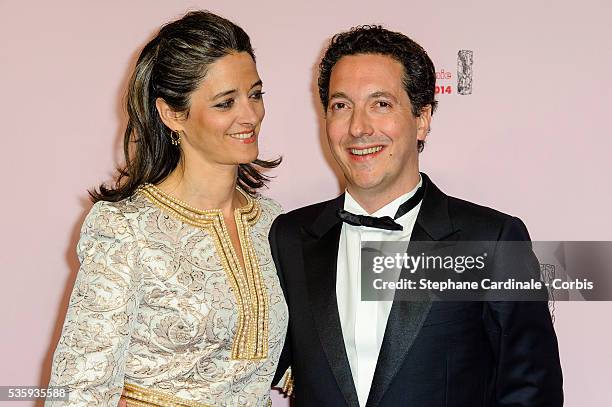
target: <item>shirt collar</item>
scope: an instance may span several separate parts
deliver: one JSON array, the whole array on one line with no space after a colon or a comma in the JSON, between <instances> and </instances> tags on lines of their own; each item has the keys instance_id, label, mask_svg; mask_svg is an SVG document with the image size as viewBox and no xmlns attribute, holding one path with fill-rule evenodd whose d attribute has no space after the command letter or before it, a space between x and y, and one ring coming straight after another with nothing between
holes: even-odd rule
<instances>
[{"instance_id":1,"label":"shirt collar","mask_svg":"<svg viewBox=\"0 0 612 407\"><path fill-rule=\"evenodd\" d=\"M388 216L392 218L394 217L400 205L414 195L419 187L422 185L422 178L419 173L419 182L412 190L407 193L400 196L373 213L369 215L366 210L362 208L360 204L353 198L347 190L345 192L344 209L357 215L366 215L378 217Z\"/></svg>"}]
</instances>

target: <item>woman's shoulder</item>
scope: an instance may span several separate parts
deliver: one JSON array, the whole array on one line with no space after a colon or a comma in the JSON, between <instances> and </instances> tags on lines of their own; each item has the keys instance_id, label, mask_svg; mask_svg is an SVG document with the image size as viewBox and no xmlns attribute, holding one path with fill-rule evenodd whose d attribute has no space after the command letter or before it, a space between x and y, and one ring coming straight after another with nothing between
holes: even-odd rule
<instances>
[{"instance_id":1,"label":"woman's shoulder","mask_svg":"<svg viewBox=\"0 0 612 407\"><path fill-rule=\"evenodd\" d=\"M101 200L94 203L84 221L81 231L83 233L92 232L103 235L116 237L120 236L133 235L134 233L130 220L133 215L141 210L138 204L136 194L131 197L118 201L107 201Z\"/></svg>"}]
</instances>

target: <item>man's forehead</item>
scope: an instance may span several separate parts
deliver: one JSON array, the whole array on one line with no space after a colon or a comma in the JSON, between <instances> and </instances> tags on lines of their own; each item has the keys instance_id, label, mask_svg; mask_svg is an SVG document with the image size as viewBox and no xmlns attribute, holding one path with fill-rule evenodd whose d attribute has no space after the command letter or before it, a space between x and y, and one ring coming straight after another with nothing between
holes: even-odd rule
<instances>
[{"instance_id":1,"label":"man's forehead","mask_svg":"<svg viewBox=\"0 0 612 407\"><path fill-rule=\"evenodd\" d=\"M371 53L363 54L346 55L340 58L333 67L332 70L345 66L349 66L354 69L365 70L383 69L392 70L402 70L403 67L400 61L389 55L385 54Z\"/></svg>"},{"instance_id":2,"label":"man's forehead","mask_svg":"<svg viewBox=\"0 0 612 407\"><path fill-rule=\"evenodd\" d=\"M404 72L401 63L389 56L378 54L360 54L342 57L334 66L331 72L330 85L339 84L346 82L361 84L376 82L388 85L384 87L395 86L402 81Z\"/></svg>"},{"instance_id":3,"label":"man's forehead","mask_svg":"<svg viewBox=\"0 0 612 407\"><path fill-rule=\"evenodd\" d=\"M390 97L396 99L402 97L403 91L403 71L401 65L395 61L394 62L398 65L382 66L374 64L363 64L358 61L357 64L347 64L339 65L337 71L333 71L330 79L329 90L330 98L339 97L352 97L367 98Z\"/></svg>"}]
</instances>

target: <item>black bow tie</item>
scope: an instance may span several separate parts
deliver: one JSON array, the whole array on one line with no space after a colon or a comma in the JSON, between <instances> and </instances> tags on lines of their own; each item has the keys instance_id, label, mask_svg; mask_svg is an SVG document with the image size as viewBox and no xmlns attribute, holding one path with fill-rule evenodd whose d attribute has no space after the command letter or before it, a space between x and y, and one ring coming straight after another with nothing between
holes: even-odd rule
<instances>
[{"instance_id":1,"label":"black bow tie","mask_svg":"<svg viewBox=\"0 0 612 407\"><path fill-rule=\"evenodd\" d=\"M348 224L356 226L363 226L380 229L401 231L404 228L394 220L399 218L407 213L412 209L417 206L422 199L424 194L424 183L417 190L413 196L400 205L393 219L388 216L380 217L376 217L364 215L357 215L342 209L338 210L337 215L342 221Z\"/></svg>"}]
</instances>

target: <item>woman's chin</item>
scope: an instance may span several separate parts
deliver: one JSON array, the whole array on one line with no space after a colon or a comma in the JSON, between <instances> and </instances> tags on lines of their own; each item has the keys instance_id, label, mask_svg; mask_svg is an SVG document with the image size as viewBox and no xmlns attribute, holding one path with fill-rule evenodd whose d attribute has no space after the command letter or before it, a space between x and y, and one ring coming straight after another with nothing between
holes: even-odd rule
<instances>
[{"instance_id":1,"label":"woman's chin","mask_svg":"<svg viewBox=\"0 0 612 407\"><path fill-rule=\"evenodd\" d=\"M238 156L236 160L237 164L249 164L256 160L258 157L259 152L257 148L253 151L255 152L250 152L247 154L241 154L239 158Z\"/></svg>"}]
</instances>

